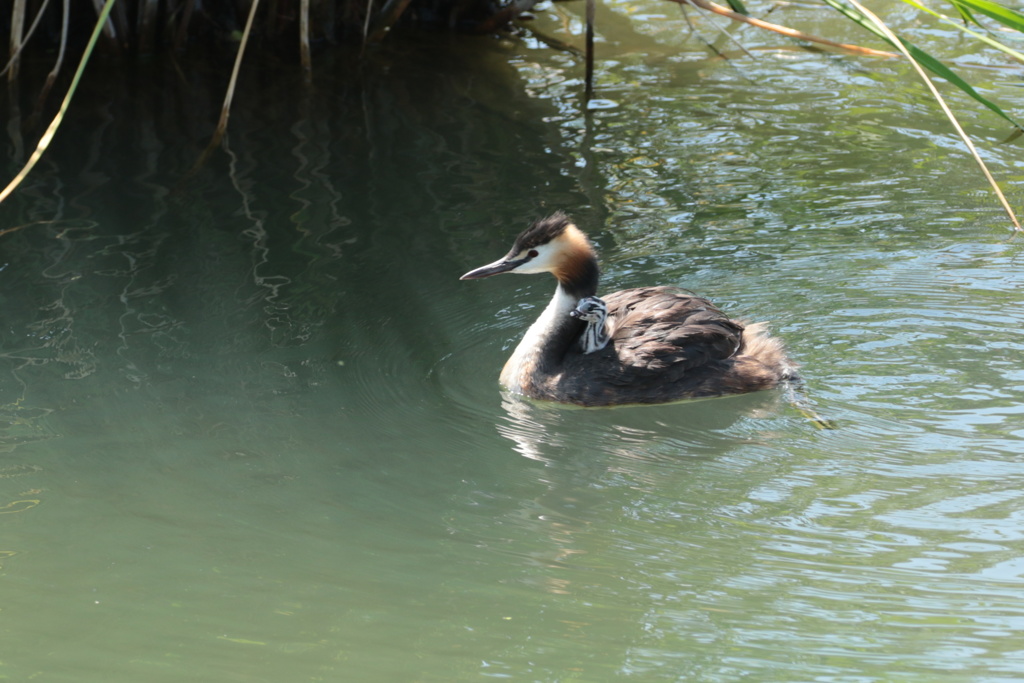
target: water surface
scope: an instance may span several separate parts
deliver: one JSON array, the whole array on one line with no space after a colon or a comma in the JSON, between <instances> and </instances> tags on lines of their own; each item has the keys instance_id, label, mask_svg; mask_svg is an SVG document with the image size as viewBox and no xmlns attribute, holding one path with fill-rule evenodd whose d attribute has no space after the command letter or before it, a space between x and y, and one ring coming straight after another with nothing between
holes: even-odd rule
<instances>
[{"instance_id":1,"label":"water surface","mask_svg":"<svg viewBox=\"0 0 1024 683\"><path fill-rule=\"evenodd\" d=\"M758 60L722 61L689 36L674 7L609 5L601 10L600 107L585 115L577 60L533 40L419 38L388 43L356 62L341 54L319 56L311 89L289 68L255 59L243 73L226 148L189 176L216 119L219 65L186 68L190 90L125 89L97 70L43 165L1 210L0 305L0 677L43 681L445 681L496 678L538 681L855 681L1012 680L1024 675L1022 358L1019 247L970 161L901 65L801 51L757 32L739 32ZM502 394L495 381L502 362L554 287L545 277L458 282L459 274L500 256L527 221L557 207L574 213L602 250L605 290L657 283L686 285L746 319L769 320L802 365L805 382L795 397L782 391L648 408L570 410L526 403ZM998 119L970 110L965 116L1017 207L1021 162ZM1020 106L1020 93L998 69L974 70L980 89ZM538 19L536 32L570 41L557 17ZM18 139L8 138L9 169L17 168ZM808 409L836 425L825 431L805 416Z\"/></svg>"}]
</instances>

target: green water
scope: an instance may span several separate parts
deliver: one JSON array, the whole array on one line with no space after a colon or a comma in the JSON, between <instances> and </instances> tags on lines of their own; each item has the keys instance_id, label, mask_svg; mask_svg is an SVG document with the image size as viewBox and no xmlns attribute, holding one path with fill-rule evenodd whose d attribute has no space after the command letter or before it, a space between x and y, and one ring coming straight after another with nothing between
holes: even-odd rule
<instances>
[{"instance_id":1,"label":"green water","mask_svg":"<svg viewBox=\"0 0 1024 683\"><path fill-rule=\"evenodd\" d=\"M1020 250L972 163L901 65L789 50L781 39L739 32L758 60L711 59L671 7L603 6L599 109L582 114L578 62L533 40L420 38L381 46L362 61L321 54L309 90L294 73L254 59L243 72L226 149L189 178L216 116L226 63L177 71L156 71L127 84L96 71L45 161L0 212L0 347L0 679L16 681L615 681L1009 681L1024 677L1024 349ZM568 411L503 397L495 380L504 358L554 288L541 277L459 282L459 274L498 257L528 220L559 207L575 215L601 248L605 290L657 283L686 285L745 319L769 320L804 368L799 400L838 427L820 430L780 392L648 408ZM966 107L966 120L1016 207L1024 207L1019 146L994 144L1009 132L993 117ZM1024 95L1006 71L967 68L982 90L1020 108ZM568 40L557 17L540 18L536 28ZM15 169L19 139L7 129L8 169ZM912 24L918 41L943 34Z\"/></svg>"}]
</instances>

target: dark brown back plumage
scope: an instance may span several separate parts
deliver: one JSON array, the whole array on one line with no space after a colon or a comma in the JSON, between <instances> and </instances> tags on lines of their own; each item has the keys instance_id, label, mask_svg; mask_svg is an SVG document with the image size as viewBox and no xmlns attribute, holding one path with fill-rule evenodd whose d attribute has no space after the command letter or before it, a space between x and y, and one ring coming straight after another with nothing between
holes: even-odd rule
<instances>
[{"instance_id":1,"label":"dark brown back plumage","mask_svg":"<svg viewBox=\"0 0 1024 683\"><path fill-rule=\"evenodd\" d=\"M620 291L602 297L609 309L608 324L612 339L606 348L591 354L583 354L577 345L569 346L559 370L534 385L534 397L589 406L640 403L662 403L674 400L750 392L775 386L794 375L794 366L788 361L778 340L767 336L762 325L746 326L729 318L707 300L673 287L647 287Z\"/></svg>"}]
</instances>

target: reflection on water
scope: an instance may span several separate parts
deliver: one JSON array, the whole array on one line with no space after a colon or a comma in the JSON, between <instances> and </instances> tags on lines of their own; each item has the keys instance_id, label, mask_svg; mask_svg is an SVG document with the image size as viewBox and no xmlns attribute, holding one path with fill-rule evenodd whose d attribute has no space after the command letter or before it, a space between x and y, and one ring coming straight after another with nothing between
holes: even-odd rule
<instances>
[{"instance_id":1,"label":"reflection on water","mask_svg":"<svg viewBox=\"0 0 1024 683\"><path fill-rule=\"evenodd\" d=\"M355 66L342 56L320 58L311 90L257 59L243 75L227 145L197 176L187 176L217 116L213 66L181 69L193 88L126 91L111 79L93 78L44 167L0 212L0 384L1 676L52 681L514 680L841 680L1011 679L1021 672L1022 395L1018 246L993 239L998 214L964 181L970 164L930 134L890 125L919 115L896 91L900 74L805 52L756 61L741 78L730 64L634 34L650 20L608 19L602 96L618 104L582 115L572 60L545 49L481 39L384 46ZM556 207L576 213L601 247L607 289L675 283L712 297L734 316L769 322L805 369L803 388L664 406L582 410L525 402L501 393L495 379L512 346L548 299L550 283L533 277L468 288L457 276L505 246L527 221ZM1021 165L1011 151L995 150L1003 172ZM820 430L801 407L836 423Z\"/></svg>"},{"instance_id":2,"label":"reflection on water","mask_svg":"<svg viewBox=\"0 0 1024 683\"><path fill-rule=\"evenodd\" d=\"M524 457L550 464L563 452L586 452L611 456L624 462L637 461L641 471L652 461L678 462L680 457L708 457L722 452L723 446L742 440L757 441L759 417L771 423L784 408L784 390L709 400L694 400L667 406L632 406L600 411L548 405L529 401L503 392L502 407L507 416L496 424L497 432L515 444L514 450Z\"/></svg>"}]
</instances>

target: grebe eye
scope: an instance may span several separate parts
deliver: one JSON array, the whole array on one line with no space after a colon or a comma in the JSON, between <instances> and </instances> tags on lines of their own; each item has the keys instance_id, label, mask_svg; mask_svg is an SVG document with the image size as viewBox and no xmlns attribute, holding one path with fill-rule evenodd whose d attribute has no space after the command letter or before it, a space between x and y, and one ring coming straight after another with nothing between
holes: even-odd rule
<instances>
[{"instance_id":1,"label":"grebe eye","mask_svg":"<svg viewBox=\"0 0 1024 683\"><path fill-rule=\"evenodd\" d=\"M539 252L535 249L531 249L528 253L528 257L530 258L534 258L538 256Z\"/></svg>"}]
</instances>

